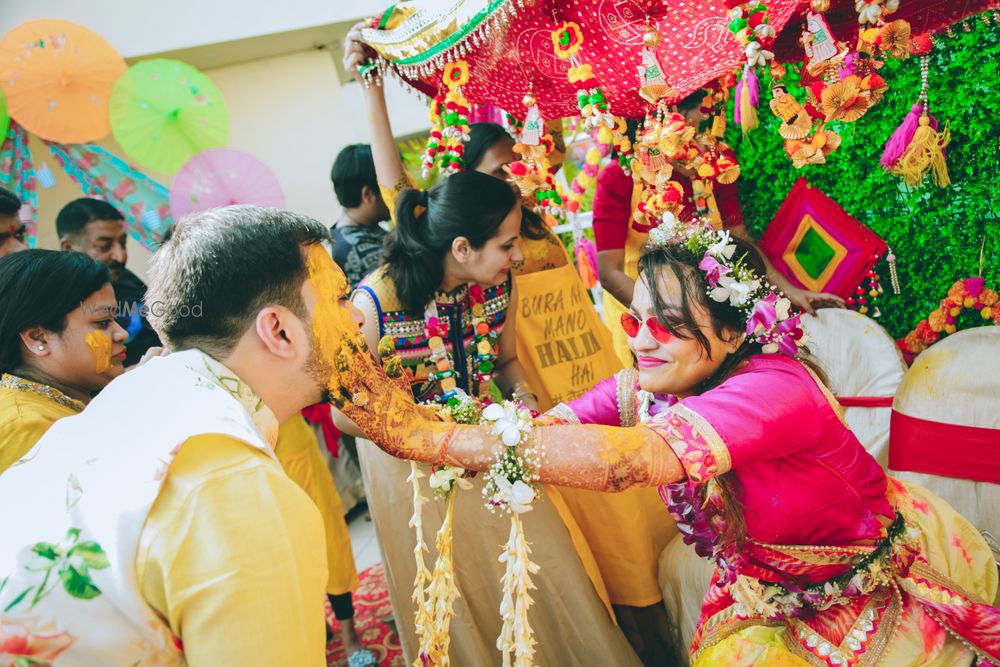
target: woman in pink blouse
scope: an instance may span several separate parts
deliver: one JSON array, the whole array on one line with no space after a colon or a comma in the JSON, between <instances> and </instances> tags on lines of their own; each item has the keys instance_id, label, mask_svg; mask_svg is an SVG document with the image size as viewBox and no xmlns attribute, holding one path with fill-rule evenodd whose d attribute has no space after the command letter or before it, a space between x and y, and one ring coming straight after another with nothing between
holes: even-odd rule
<instances>
[{"instance_id":1,"label":"woman in pink blouse","mask_svg":"<svg viewBox=\"0 0 1000 667\"><path fill-rule=\"evenodd\" d=\"M775 294L766 281L764 265L754 249L724 233L701 229L692 233L659 231L641 259L631 307L621 318L639 371L606 381L582 398L547 415L533 431L546 454L539 476L546 483L608 491L655 485L689 545L717 564L690 651L693 665L983 665L1000 661L1000 611L988 605L997 591L997 565L979 533L953 509L924 490L889 479L842 420L837 404L801 347L803 338L787 299ZM378 396L364 407L344 406L374 441L394 456L484 470L494 461L495 440L488 427L447 425L421 414L402 390L388 389L385 377L358 355L347 382ZM537 551L545 548L544 535L528 536Z\"/></svg>"}]
</instances>

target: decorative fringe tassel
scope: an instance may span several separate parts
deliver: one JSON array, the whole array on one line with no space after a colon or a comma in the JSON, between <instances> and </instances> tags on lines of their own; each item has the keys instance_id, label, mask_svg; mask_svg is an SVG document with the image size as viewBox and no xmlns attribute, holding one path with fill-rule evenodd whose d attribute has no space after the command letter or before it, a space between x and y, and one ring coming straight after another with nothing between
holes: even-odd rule
<instances>
[{"instance_id":1,"label":"decorative fringe tassel","mask_svg":"<svg viewBox=\"0 0 1000 667\"><path fill-rule=\"evenodd\" d=\"M924 111L923 105L918 103L913 106L900 125L884 145L884 151L880 161L884 168L889 169L897 164L916 133L921 115Z\"/></svg>"},{"instance_id":2,"label":"decorative fringe tassel","mask_svg":"<svg viewBox=\"0 0 1000 667\"><path fill-rule=\"evenodd\" d=\"M744 83L742 79L736 82L734 93L736 102L733 106L733 122L738 125L741 124L741 114L739 100L740 100Z\"/></svg>"},{"instance_id":3,"label":"decorative fringe tassel","mask_svg":"<svg viewBox=\"0 0 1000 667\"><path fill-rule=\"evenodd\" d=\"M899 295L901 292L897 269L897 258L890 246L888 249L888 254L886 258L889 266L891 283L894 295Z\"/></svg>"},{"instance_id":4,"label":"decorative fringe tassel","mask_svg":"<svg viewBox=\"0 0 1000 667\"><path fill-rule=\"evenodd\" d=\"M734 114L735 122L739 123L744 134L758 127L758 119L755 107L759 100L759 82L752 68L745 66L743 77L740 82L737 103L734 107L738 110Z\"/></svg>"},{"instance_id":5,"label":"decorative fringe tassel","mask_svg":"<svg viewBox=\"0 0 1000 667\"><path fill-rule=\"evenodd\" d=\"M576 260L578 273L584 285L587 289L593 289L599 282L597 266L597 250L595 245L589 238L582 237L576 241L574 253Z\"/></svg>"},{"instance_id":6,"label":"decorative fringe tassel","mask_svg":"<svg viewBox=\"0 0 1000 667\"><path fill-rule=\"evenodd\" d=\"M925 114L920 117L918 126L910 143L892 171L901 177L912 187L920 186L925 175L929 169L934 183L943 188L951 184L948 173L944 150L950 141L950 132L948 124L939 132L932 127L930 118Z\"/></svg>"}]
</instances>

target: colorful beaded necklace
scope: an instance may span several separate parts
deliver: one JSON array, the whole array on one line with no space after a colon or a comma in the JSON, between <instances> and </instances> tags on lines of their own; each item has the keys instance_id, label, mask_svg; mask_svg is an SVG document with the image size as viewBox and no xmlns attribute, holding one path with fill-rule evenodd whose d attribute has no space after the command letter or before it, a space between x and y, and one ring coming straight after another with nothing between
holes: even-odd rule
<instances>
[{"instance_id":1,"label":"colorful beaded necklace","mask_svg":"<svg viewBox=\"0 0 1000 667\"><path fill-rule=\"evenodd\" d=\"M485 300L482 287L476 284L470 284L468 293L471 309L475 343L474 367L469 375L470 387L475 383L480 399L490 395L490 383L493 379L496 359L496 333L492 332L486 319ZM446 402L457 394L457 374L452 356L444 340L450 336L450 328L448 322L440 320L436 302L433 298L425 308L424 324L430 355L427 363L431 368L427 379L441 383L439 401Z\"/></svg>"}]
</instances>

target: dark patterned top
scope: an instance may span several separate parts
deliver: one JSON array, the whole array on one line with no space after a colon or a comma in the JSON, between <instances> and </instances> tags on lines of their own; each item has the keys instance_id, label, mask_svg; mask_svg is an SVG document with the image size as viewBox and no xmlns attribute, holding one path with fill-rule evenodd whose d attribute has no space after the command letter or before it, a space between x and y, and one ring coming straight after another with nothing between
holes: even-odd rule
<instances>
[{"instance_id":1,"label":"dark patterned top","mask_svg":"<svg viewBox=\"0 0 1000 667\"><path fill-rule=\"evenodd\" d=\"M344 272L351 286L356 287L364 278L381 264L383 245L387 232L379 226L346 225L333 227L331 231L333 242L332 258Z\"/></svg>"},{"instance_id":2,"label":"dark patterned top","mask_svg":"<svg viewBox=\"0 0 1000 667\"><path fill-rule=\"evenodd\" d=\"M430 351L428 346L423 313L416 315L405 310L396 293L395 286L382 266L357 287L373 300L380 318L379 338L387 334L392 337L404 365L413 377L413 390L415 398L420 401L431 399L439 390L437 383L427 381ZM457 375L457 386L471 395L478 395L479 386L470 386L469 371L474 368L475 336L468 285L464 285L451 293L437 292L434 296L440 320L448 323L449 337L447 342ZM485 315L491 330L498 338L503 330L511 292L511 279L504 283L483 290Z\"/></svg>"}]
</instances>

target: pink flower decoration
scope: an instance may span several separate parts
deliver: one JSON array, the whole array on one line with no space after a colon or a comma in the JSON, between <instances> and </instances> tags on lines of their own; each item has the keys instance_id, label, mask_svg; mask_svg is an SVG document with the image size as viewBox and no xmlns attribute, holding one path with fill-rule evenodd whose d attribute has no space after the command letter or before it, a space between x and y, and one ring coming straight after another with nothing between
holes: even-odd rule
<instances>
[{"instance_id":1,"label":"pink flower decoration","mask_svg":"<svg viewBox=\"0 0 1000 667\"><path fill-rule=\"evenodd\" d=\"M965 286L971 296L975 298L979 297L983 290L985 285L985 279L981 277L974 277L972 278L968 278L964 280Z\"/></svg>"},{"instance_id":2,"label":"pink flower decoration","mask_svg":"<svg viewBox=\"0 0 1000 667\"><path fill-rule=\"evenodd\" d=\"M721 276L730 273L731 269L727 266L717 261L707 250L698 267L705 272L707 281L711 287L715 287L718 283Z\"/></svg>"},{"instance_id":3,"label":"pink flower decoration","mask_svg":"<svg viewBox=\"0 0 1000 667\"><path fill-rule=\"evenodd\" d=\"M775 304L777 300L777 295L772 292L766 297L757 301L755 305L752 313L747 323L746 334L755 336L760 327L762 335L771 330L777 320L777 313L775 308Z\"/></svg>"},{"instance_id":4,"label":"pink flower decoration","mask_svg":"<svg viewBox=\"0 0 1000 667\"><path fill-rule=\"evenodd\" d=\"M775 328L775 336L777 339L778 349L779 353L792 357L796 356L798 352L798 341L803 337L803 332L800 326L799 315L796 315L779 323Z\"/></svg>"}]
</instances>

